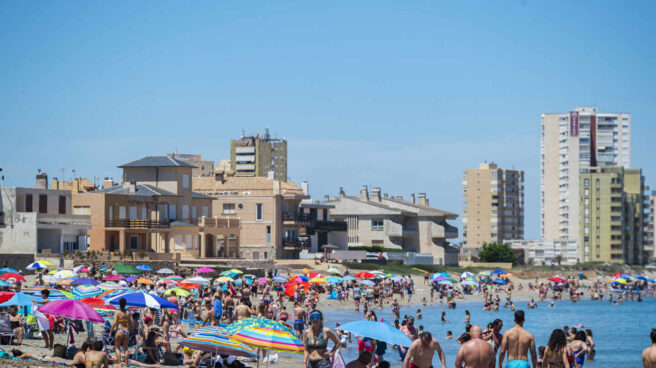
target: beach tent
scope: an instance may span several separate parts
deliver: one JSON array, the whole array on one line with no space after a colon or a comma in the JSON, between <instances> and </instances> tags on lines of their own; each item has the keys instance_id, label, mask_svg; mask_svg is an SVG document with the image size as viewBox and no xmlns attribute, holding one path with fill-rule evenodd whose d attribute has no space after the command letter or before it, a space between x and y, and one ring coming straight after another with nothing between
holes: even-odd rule
<instances>
[{"instance_id":1,"label":"beach tent","mask_svg":"<svg viewBox=\"0 0 656 368\"><path fill-rule=\"evenodd\" d=\"M111 267L115 270L117 274L126 274L137 275L142 273L142 271L133 266L123 263L119 263L114 265Z\"/></svg>"}]
</instances>

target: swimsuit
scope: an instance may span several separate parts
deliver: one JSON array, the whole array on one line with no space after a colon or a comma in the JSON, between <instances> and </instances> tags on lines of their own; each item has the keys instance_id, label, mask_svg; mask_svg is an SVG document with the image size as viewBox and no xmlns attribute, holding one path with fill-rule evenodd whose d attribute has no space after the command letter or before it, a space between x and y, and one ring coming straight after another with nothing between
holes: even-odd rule
<instances>
[{"instance_id":1,"label":"swimsuit","mask_svg":"<svg viewBox=\"0 0 656 368\"><path fill-rule=\"evenodd\" d=\"M304 328L304 321L302 320L295 320L294 323L294 329L298 331L302 331Z\"/></svg>"},{"instance_id":2,"label":"swimsuit","mask_svg":"<svg viewBox=\"0 0 656 368\"><path fill-rule=\"evenodd\" d=\"M506 368L530 368L530 365L528 361L526 360L509 360L507 363Z\"/></svg>"},{"instance_id":3,"label":"swimsuit","mask_svg":"<svg viewBox=\"0 0 656 368\"><path fill-rule=\"evenodd\" d=\"M409 368L422 368L417 365L413 363L410 363ZM432 364L431 366L427 367L429 368L433 368Z\"/></svg>"},{"instance_id":4,"label":"swimsuit","mask_svg":"<svg viewBox=\"0 0 656 368\"><path fill-rule=\"evenodd\" d=\"M315 360L308 360L307 368L331 368L332 366L330 359L326 358L327 359Z\"/></svg>"}]
</instances>

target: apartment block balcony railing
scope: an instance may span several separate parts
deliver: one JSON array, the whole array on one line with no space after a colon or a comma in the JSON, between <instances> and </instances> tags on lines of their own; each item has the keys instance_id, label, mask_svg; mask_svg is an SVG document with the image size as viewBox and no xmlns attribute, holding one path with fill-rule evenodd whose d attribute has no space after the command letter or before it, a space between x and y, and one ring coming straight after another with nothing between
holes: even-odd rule
<instances>
[{"instance_id":1,"label":"apartment block balcony railing","mask_svg":"<svg viewBox=\"0 0 656 368\"><path fill-rule=\"evenodd\" d=\"M314 222L314 229L320 231L347 231L347 223L344 221L328 221L318 220Z\"/></svg>"},{"instance_id":2,"label":"apartment block balcony railing","mask_svg":"<svg viewBox=\"0 0 656 368\"><path fill-rule=\"evenodd\" d=\"M310 224L312 218L310 214L304 214L296 212L283 212L282 214L284 223L285 222L293 222L299 224Z\"/></svg>"},{"instance_id":3,"label":"apartment block balcony railing","mask_svg":"<svg viewBox=\"0 0 656 368\"><path fill-rule=\"evenodd\" d=\"M309 249L310 247L310 241L306 239L293 238L291 239L283 239L282 244L283 242L283 248L287 248L304 249Z\"/></svg>"},{"instance_id":4,"label":"apartment block balcony railing","mask_svg":"<svg viewBox=\"0 0 656 368\"><path fill-rule=\"evenodd\" d=\"M200 218L196 218L189 220L192 224L201 226L202 227L212 228L235 229L240 229L240 218L236 217L202 217Z\"/></svg>"},{"instance_id":5,"label":"apartment block balcony railing","mask_svg":"<svg viewBox=\"0 0 656 368\"><path fill-rule=\"evenodd\" d=\"M170 228L170 223L167 221L140 220L139 220L110 220L106 222L106 227L113 228L118 228L141 229L166 229Z\"/></svg>"}]
</instances>

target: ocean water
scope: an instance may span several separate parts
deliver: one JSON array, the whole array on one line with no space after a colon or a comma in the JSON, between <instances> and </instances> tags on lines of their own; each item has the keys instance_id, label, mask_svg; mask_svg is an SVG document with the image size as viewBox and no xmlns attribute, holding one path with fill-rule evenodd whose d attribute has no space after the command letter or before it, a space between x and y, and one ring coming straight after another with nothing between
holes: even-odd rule
<instances>
[{"instance_id":1,"label":"ocean water","mask_svg":"<svg viewBox=\"0 0 656 368\"><path fill-rule=\"evenodd\" d=\"M626 302L622 305L613 305L607 301L602 302L585 300L574 304L568 301L556 302L555 308L549 308L547 303L540 303L537 309L529 310L526 302L516 302L516 308L524 310L526 314L525 328L536 337L536 348L547 343L553 329L582 324L593 331L597 353L594 361L586 360L585 367L604 368L625 368L642 367L641 356L642 350L652 344L649 335L652 328L656 328L656 298L646 298L641 302ZM423 325L440 343L446 355L447 367L454 367L455 359L459 346L455 339L464 331L465 309L471 313L471 323L484 327L498 317L504 324L503 330L513 327L513 312L506 308L500 308L499 312L482 311L482 302L459 303L456 310L447 310L445 306L434 305L422 308L423 320L414 322L416 326ZM363 313L356 314L353 310L331 310L331 305L324 305L323 309L326 326L334 329L337 321L341 324L362 319ZM342 350L346 363L357 356L357 345L355 340L347 348ZM388 347L385 357L394 367L402 367L397 353ZM393 319L390 306L382 311L376 310L377 317L391 323ZM415 314L417 308L401 306L401 316ZM448 329L453 332L454 340L449 340L444 338ZM442 311L446 311L447 323L442 324L440 318ZM436 353L433 363L435 367L439 367L439 360Z\"/></svg>"}]
</instances>

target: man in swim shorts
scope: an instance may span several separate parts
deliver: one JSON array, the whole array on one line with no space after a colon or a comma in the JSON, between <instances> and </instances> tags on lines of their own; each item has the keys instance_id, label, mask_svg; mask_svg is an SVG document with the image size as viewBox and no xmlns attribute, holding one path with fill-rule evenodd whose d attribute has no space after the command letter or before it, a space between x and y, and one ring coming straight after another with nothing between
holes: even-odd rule
<instances>
[{"instance_id":1,"label":"man in swim shorts","mask_svg":"<svg viewBox=\"0 0 656 368\"><path fill-rule=\"evenodd\" d=\"M434 352L437 351L443 368L446 368L445 356L438 342L433 338L429 332L425 331L419 334L419 337L410 346L403 363L403 368L433 368L432 363Z\"/></svg>"},{"instance_id":2,"label":"man in swim shorts","mask_svg":"<svg viewBox=\"0 0 656 368\"><path fill-rule=\"evenodd\" d=\"M517 310L514 315L515 326L504 333L500 349L499 358L499 363L498 367L503 367L502 364L507 351L508 357L507 368L530 368L528 360L528 352L530 348L532 367L537 367L537 360L534 336L523 328L525 318L523 310Z\"/></svg>"},{"instance_id":3,"label":"man in swim shorts","mask_svg":"<svg viewBox=\"0 0 656 368\"><path fill-rule=\"evenodd\" d=\"M302 307L301 307L299 302L295 302L293 311L294 315L294 322L293 326L296 333L297 337L301 337L305 328L305 324L307 316L306 310Z\"/></svg>"}]
</instances>

